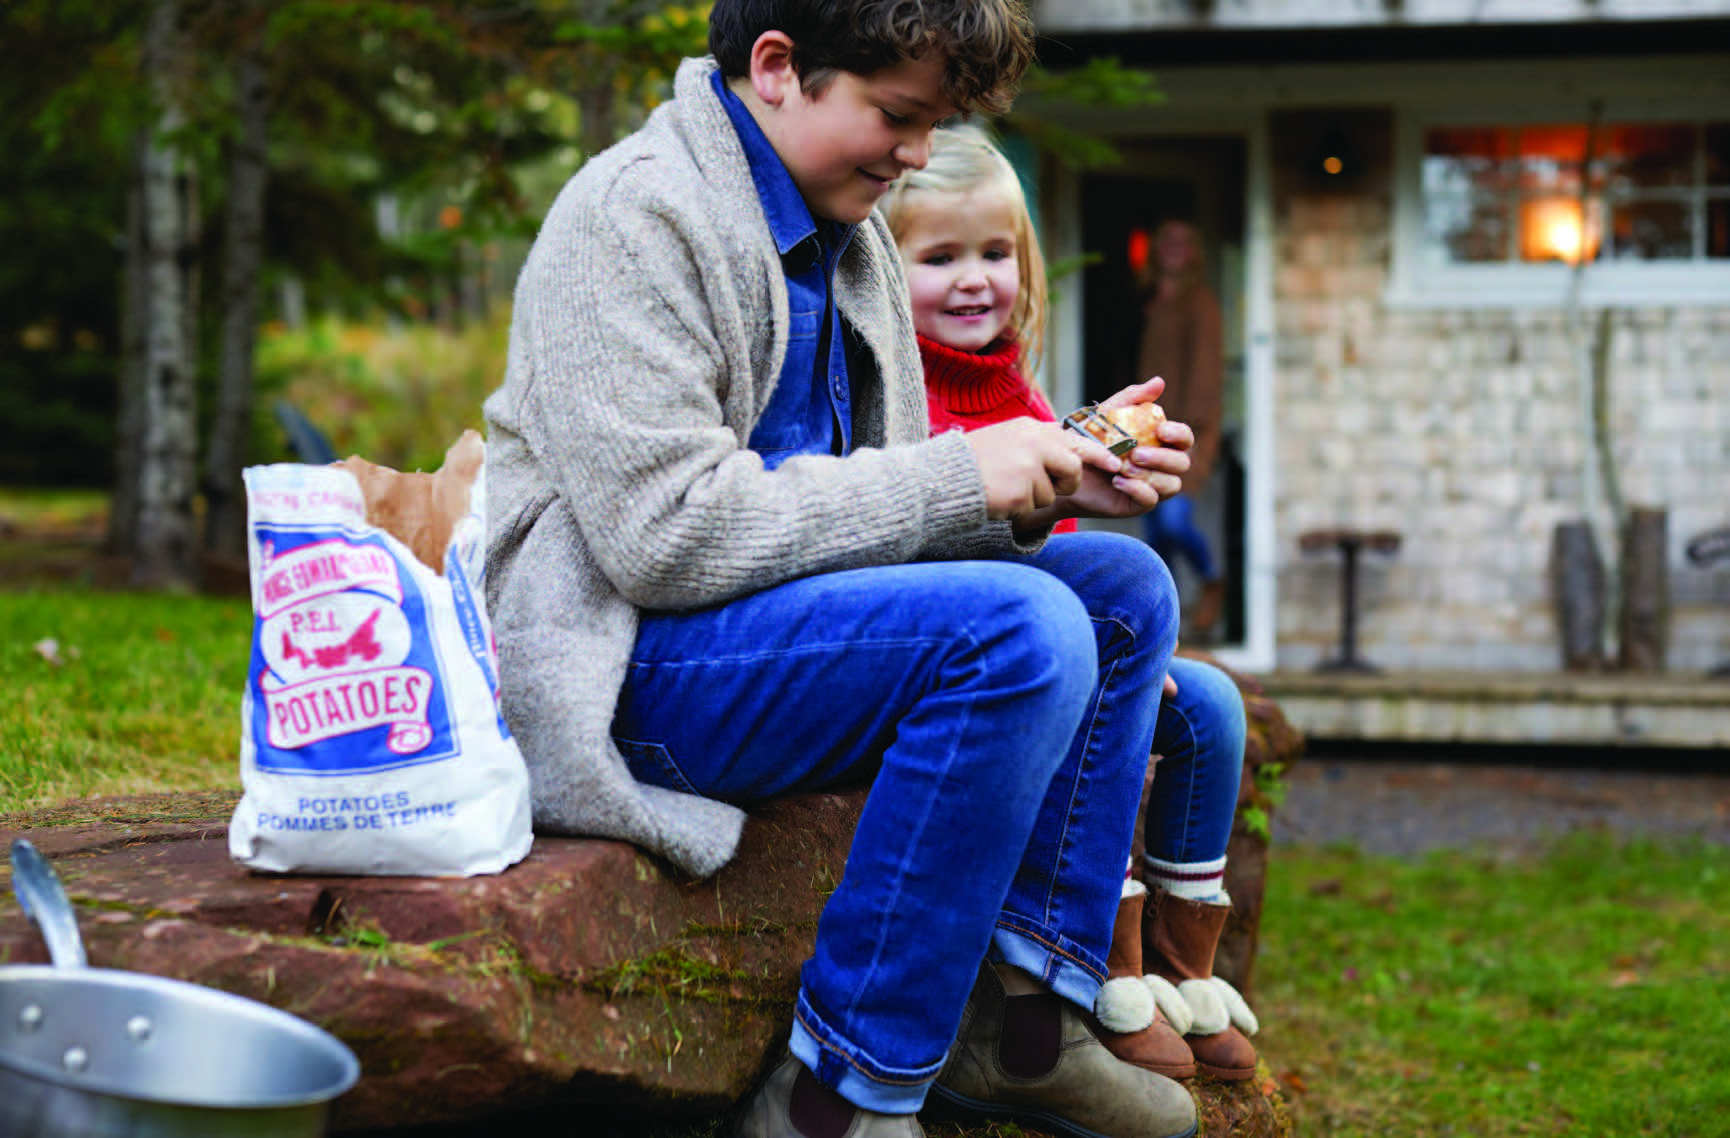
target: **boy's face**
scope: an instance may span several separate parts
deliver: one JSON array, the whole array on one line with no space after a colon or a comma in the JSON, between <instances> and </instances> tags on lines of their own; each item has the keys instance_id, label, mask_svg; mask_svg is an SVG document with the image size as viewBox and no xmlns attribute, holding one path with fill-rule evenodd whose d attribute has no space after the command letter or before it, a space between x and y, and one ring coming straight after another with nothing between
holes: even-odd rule
<instances>
[{"instance_id":1,"label":"boy's face","mask_svg":"<svg viewBox=\"0 0 1730 1138\"><path fill-rule=\"evenodd\" d=\"M923 169L929 156L931 133L938 123L956 112L943 96L942 85L946 60L938 50L864 76L838 71L819 95L804 92L787 56L762 51L754 53L751 83L765 104L756 116L813 214L849 225L864 221L896 178L908 169Z\"/></svg>"}]
</instances>

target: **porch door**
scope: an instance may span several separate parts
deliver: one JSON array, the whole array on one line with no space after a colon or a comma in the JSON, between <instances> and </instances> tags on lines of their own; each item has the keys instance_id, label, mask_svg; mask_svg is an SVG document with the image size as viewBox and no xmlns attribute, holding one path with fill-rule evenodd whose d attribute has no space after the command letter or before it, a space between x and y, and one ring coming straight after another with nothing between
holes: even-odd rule
<instances>
[{"instance_id":1,"label":"porch door","mask_svg":"<svg viewBox=\"0 0 1730 1138\"><path fill-rule=\"evenodd\" d=\"M1190 222L1198 231L1206 258L1208 283L1220 301L1224 335L1225 386L1223 438L1213 474L1194 503L1201 528L1225 574L1226 600L1221 620L1207 645L1192 637L1188 642L1199 648L1241 645L1246 638L1246 567L1245 294L1246 148L1243 136L1116 140L1125 161L1106 170L1084 174L1078 187L1081 249L1091 257L1082 278L1081 366L1085 399L1094 402L1143 377L1136 374L1142 326L1144 259L1152 256L1151 239L1159 225L1170 218ZM1189 611L1202 584L1193 567L1179 558L1172 568ZM1139 532L1139 526L1112 526L1128 532Z\"/></svg>"}]
</instances>

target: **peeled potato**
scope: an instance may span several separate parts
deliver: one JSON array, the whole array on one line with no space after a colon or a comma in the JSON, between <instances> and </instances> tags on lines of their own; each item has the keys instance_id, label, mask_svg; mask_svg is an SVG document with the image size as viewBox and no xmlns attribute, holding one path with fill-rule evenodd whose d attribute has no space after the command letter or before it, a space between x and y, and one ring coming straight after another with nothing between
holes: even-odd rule
<instances>
[{"instance_id":1,"label":"peeled potato","mask_svg":"<svg viewBox=\"0 0 1730 1138\"><path fill-rule=\"evenodd\" d=\"M1166 421L1166 416L1159 404L1150 402L1130 405L1101 413L1104 417L1120 429L1135 438L1138 445L1149 446L1162 446L1158 433L1159 426Z\"/></svg>"}]
</instances>

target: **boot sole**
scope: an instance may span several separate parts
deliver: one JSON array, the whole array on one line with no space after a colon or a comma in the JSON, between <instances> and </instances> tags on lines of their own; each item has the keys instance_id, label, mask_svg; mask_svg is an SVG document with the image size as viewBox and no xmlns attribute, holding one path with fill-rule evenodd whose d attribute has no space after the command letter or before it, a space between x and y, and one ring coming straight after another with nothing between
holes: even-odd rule
<instances>
[{"instance_id":1,"label":"boot sole","mask_svg":"<svg viewBox=\"0 0 1730 1138\"><path fill-rule=\"evenodd\" d=\"M1253 1078L1256 1072L1256 1068L1217 1068L1198 1063L1197 1068L1198 1074L1219 1081L1233 1082L1247 1080Z\"/></svg>"},{"instance_id":2,"label":"boot sole","mask_svg":"<svg viewBox=\"0 0 1730 1138\"><path fill-rule=\"evenodd\" d=\"M1010 1122L1058 1135L1062 1138L1108 1138L1112 1137L1082 1127L1057 1115L1031 1108L974 1100L934 1082L927 1097L926 1107L919 1112L922 1119L928 1116L934 1121L947 1121L963 1123L983 1121ZM1198 1131L1198 1125L1193 1125L1187 1129L1164 1138L1194 1138Z\"/></svg>"}]
</instances>

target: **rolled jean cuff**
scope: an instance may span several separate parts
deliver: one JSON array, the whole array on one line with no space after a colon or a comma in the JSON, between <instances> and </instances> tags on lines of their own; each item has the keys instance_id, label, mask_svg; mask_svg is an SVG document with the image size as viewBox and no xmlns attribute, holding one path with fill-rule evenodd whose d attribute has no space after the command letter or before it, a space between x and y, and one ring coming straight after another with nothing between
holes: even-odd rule
<instances>
[{"instance_id":1,"label":"rolled jean cuff","mask_svg":"<svg viewBox=\"0 0 1730 1138\"><path fill-rule=\"evenodd\" d=\"M905 1070L885 1067L871 1059L824 1024L811 1008L802 989L796 1000L790 1046L792 1053L815 1075L819 1083L830 1088L857 1107L885 1114L912 1114L921 1109L930 1086L942 1068L946 1055L927 1067Z\"/></svg>"},{"instance_id":2,"label":"rolled jean cuff","mask_svg":"<svg viewBox=\"0 0 1730 1138\"><path fill-rule=\"evenodd\" d=\"M1056 994L1083 1009L1091 1011L1106 975L1104 964L1067 939L1058 936L1045 927L1015 922L1005 915L995 928L989 955L992 960L1006 963L1030 974Z\"/></svg>"}]
</instances>

